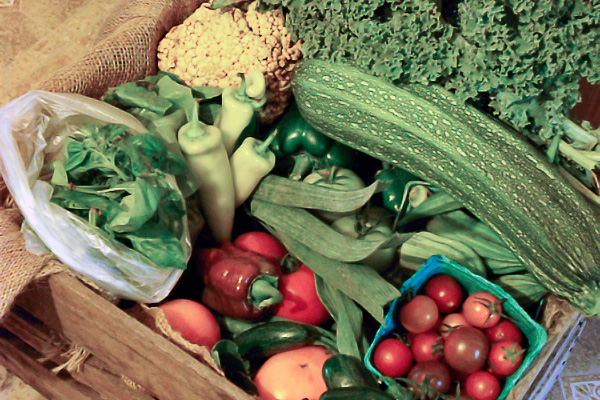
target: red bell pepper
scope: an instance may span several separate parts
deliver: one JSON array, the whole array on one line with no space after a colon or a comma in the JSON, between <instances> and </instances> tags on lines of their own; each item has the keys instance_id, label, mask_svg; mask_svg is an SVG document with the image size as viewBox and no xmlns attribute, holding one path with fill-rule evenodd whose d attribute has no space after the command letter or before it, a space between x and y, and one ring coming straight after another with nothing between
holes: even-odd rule
<instances>
[{"instance_id":1,"label":"red bell pepper","mask_svg":"<svg viewBox=\"0 0 600 400\"><path fill-rule=\"evenodd\" d=\"M202 296L202 300L205 305L226 316L250 320L258 319L275 305L282 301L282 296L278 289L278 284L281 273L280 266L270 259L260 254L240 248L227 241L221 247L202 250L199 255L199 272L203 278L205 286Z\"/></svg>"}]
</instances>

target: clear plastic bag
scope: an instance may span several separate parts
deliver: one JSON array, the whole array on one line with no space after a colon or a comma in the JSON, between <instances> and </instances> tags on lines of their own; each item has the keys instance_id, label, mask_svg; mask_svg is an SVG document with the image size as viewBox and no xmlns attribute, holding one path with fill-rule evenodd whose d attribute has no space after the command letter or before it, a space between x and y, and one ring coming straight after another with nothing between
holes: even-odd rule
<instances>
[{"instance_id":1,"label":"clear plastic bag","mask_svg":"<svg viewBox=\"0 0 600 400\"><path fill-rule=\"evenodd\" d=\"M14 200L25 218L24 230L30 230L26 236L29 250L38 254L45 247L70 269L93 282L101 288L121 298L147 303L154 303L162 300L168 295L182 274L182 269L157 267L149 258L117 241L104 232L50 201L54 188L48 183L49 177L42 177L43 168L60 156L64 139L79 126L88 123L112 123L126 125L133 134L147 131L143 125L133 116L104 102L76 94L60 94L41 91L32 91L0 107L0 172ZM187 258L191 255L191 240L185 216L181 244ZM177 188L176 179L169 175L169 187ZM40 241L31 240L37 235Z\"/></svg>"}]
</instances>

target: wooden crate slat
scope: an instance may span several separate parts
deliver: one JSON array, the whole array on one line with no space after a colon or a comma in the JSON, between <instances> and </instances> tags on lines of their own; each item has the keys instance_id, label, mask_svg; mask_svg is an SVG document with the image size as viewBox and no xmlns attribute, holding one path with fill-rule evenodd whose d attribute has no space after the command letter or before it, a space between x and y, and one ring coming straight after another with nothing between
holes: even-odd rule
<instances>
[{"instance_id":1,"label":"wooden crate slat","mask_svg":"<svg viewBox=\"0 0 600 400\"><path fill-rule=\"evenodd\" d=\"M130 316L123 311L92 291L78 280L66 273L53 274L33 285L18 298L17 303L34 316L58 331L71 341L84 347L101 360L116 374L124 374L161 400L180 400L200 396L207 400L226 400L230 399L249 400L253 398L226 379L163 337Z\"/></svg>"},{"instance_id":2,"label":"wooden crate slat","mask_svg":"<svg viewBox=\"0 0 600 400\"><path fill-rule=\"evenodd\" d=\"M111 372L104 362L91 355L85 362L79 370L69 372L74 379L84 385L88 386L101 395L104 399L150 400L153 398L141 391L127 386L121 377ZM55 364L61 365L69 359L62 354L69 346L47 331L42 327L26 322L12 311L2 321L2 326L13 334L26 344L34 349L44 357L49 357Z\"/></svg>"},{"instance_id":3,"label":"wooden crate slat","mask_svg":"<svg viewBox=\"0 0 600 400\"><path fill-rule=\"evenodd\" d=\"M73 378L56 375L45 367L34 358L28 355L25 350L6 338L0 336L0 363L16 375L24 382L33 387L41 394L51 400L57 399L82 400L101 400L99 394L93 391L89 387L78 384Z\"/></svg>"}]
</instances>

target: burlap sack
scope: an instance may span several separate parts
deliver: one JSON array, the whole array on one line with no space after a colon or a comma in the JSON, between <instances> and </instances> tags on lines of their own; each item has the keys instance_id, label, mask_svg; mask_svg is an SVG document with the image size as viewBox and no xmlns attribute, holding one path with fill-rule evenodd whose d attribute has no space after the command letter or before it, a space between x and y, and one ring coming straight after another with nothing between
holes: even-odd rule
<instances>
[{"instance_id":1,"label":"burlap sack","mask_svg":"<svg viewBox=\"0 0 600 400\"><path fill-rule=\"evenodd\" d=\"M104 94L108 88L127 82L133 81L158 72L156 50L159 42L170 28L181 23L206 0L124 0L106 20L98 36L96 46L78 62L58 72L55 76L40 84L38 89L56 92L80 93L97 99Z\"/></svg>"},{"instance_id":2,"label":"burlap sack","mask_svg":"<svg viewBox=\"0 0 600 400\"><path fill-rule=\"evenodd\" d=\"M50 256L37 256L25 249L25 241L20 231L23 218L20 212L12 203L3 181L0 179L0 227L0 320L8 312L16 297L25 287L29 282L37 276L44 275L62 270L62 265Z\"/></svg>"},{"instance_id":3,"label":"burlap sack","mask_svg":"<svg viewBox=\"0 0 600 400\"><path fill-rule=\"evenodd\" d=\"M158 72L156 50L159 42L170 28L180 23L205 1L201 0L124 0L106 20L98 36L96 45L82 59L58 72L55 76L40 84L38 89L55 92L79 93L91 97L98 98L104 94L108 88ZM10 196L0 176L0 320L7 313L16 297L32 279L41 273L45 274L62 269L62 264L48 257L35 256L25 249L24 240L20 230L23 217L11 203Z\"/></svg>"}]
</instances>

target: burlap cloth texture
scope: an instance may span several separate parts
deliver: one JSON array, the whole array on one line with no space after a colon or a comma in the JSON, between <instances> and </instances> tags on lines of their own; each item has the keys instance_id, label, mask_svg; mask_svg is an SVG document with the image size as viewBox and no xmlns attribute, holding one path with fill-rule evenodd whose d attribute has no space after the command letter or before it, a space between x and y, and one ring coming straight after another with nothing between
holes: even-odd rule
<instances>
[{"instance_id":1,"label":"burlap cloth texture","mask_svg":"<svg viewBox=\"0 0 600 400\"><path fill-rule=\"evenodd\" d=\"M71 93L78 93L95 98L101 97L109 88L127 82L143 78L158 71L156 52L158 44L171 27L180 24L202 4L204 0L124 0L105 21L97 38L95 46L77 62L57 72L54 76L40 84L37 89L54 92ZM61 263L49 257L34 256L25 249L24 240L20 230L23 217L13 204L4 184L0 177L0 277L0 320L9 310L17 295L40 273L46 274L64 269Z\"/></svg>"}]
</instances>

